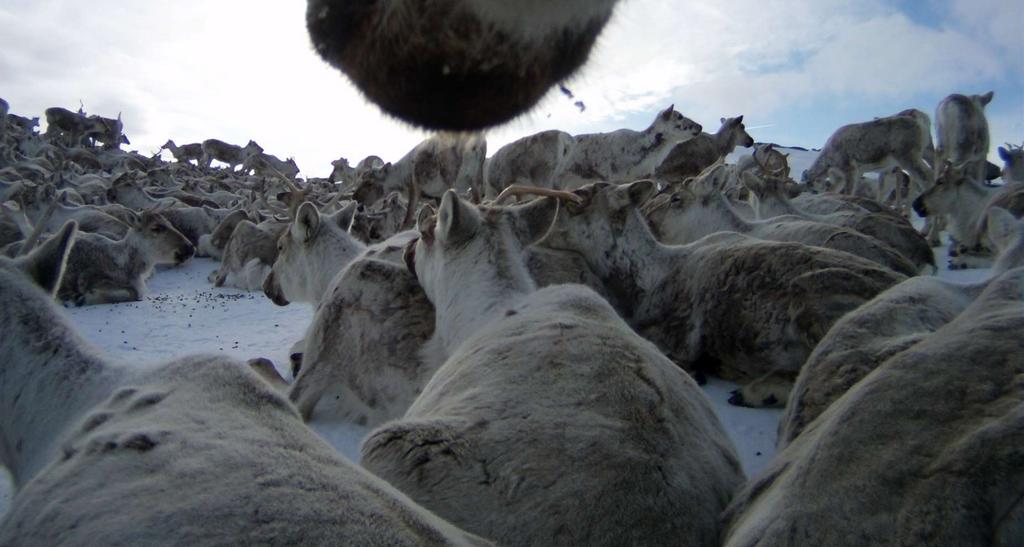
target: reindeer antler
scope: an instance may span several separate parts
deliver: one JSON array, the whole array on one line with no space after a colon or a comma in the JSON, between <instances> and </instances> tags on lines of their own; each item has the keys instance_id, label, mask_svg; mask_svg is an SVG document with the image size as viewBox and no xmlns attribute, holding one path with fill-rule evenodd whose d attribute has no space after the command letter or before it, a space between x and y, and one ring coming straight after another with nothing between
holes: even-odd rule
<instances>
[{"instance_id":1,"label":"reindeer antler","mask_svg":"<svg viewBox=\"0 0 1024 547\"><path fill-rule=\"evenodd\" d=\"M548 197L552 197L557 199L571 201L578 204L583 204L585 199L571 192L546 188L534 187L515 185L511 185L504 190L494 201L495 205L499 205L507 198L513 196L531 195Z\"/></svg>"}]
</instances>

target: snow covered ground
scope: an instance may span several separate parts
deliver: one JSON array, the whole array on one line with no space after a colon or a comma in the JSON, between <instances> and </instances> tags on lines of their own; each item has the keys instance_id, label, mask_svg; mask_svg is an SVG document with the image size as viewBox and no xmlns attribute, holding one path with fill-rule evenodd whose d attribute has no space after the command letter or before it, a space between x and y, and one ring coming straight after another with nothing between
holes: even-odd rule
<instances>
[{"instance_id":1,"label":"snow covered ground","mask_svg":"<svg viewBox=\"0 0 1024 547\"><path fill-rule=\"evenodd\" d=\"M288 357L290 346L302 336L313 315L311 306L298 304L278 308L262 294L215 288L207 281L207 276L218 264L208 259L195 259L180 268L158 272L149 282L149 293L143 302L67 309L67 313L86 339L120 359L143 363L164 361L177 356L198 353L225 353L243 360L265 356L275 363L285 378L289 378ZM713 379L703 388L736 446L746 473L752 477L770 460L775 451L776 427L782 412L778 410L739 408L728 404L729 393L736 385ZM358 462L360 441L369 429L314 421L311 426L349 459ZM944 247L935 249L940 278L962 283L974 282L988 277L988 270L949 271ZM796 150L790 158L793 173L796 178L813 160L816 153ZM7 512L12 494L9 479L0 472L0 517Z\"/></svg>"}]
</instances>

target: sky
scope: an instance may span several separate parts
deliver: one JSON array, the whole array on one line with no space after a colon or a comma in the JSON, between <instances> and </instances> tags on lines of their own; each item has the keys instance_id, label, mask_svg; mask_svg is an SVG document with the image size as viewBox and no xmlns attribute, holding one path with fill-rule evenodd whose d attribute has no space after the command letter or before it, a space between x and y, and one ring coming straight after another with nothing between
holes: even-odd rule
<instances>
[{"instance_id":1,"label":"sky","mask_svg":"<svg viewBox=\"0 0 1024 547\"><path fill-rule=\"evenodd\" d=\"M996 146L1024 141L1024 2L1017 0L791 0L622 0L585 68L566 84L577 98L571 100L554 89L533 112L487 133L489 154L510 141L547 129L561 129L574 134L648 127L657 112L670 104L709 131L717 130L720 118L743 114L750 133L758 141L819 148L837 127L916 107L932 115L939 100L951 93L978 94L993 90L996 97L987 109L994 162ZM242 145L252 138L278 157L294 157L306 176L326 176L332 160L346 156L353 164L371 153L394 162L429 134L380 114L345 78L314 55L304 25L305 0L0 0L0 94L19 115L39 116L52 105L113 117L121 113L132 148L150 154L171 137L179 144L217 138ZM587 106L582 113L573 103L578 99Z\"/></svg>"}]
</instances>

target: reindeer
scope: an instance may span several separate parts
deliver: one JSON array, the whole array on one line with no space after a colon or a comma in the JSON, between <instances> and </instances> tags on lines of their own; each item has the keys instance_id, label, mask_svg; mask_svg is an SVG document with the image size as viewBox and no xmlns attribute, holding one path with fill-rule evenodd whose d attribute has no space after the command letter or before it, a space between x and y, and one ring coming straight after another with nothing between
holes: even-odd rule
<instances>
[{"instance_id":1,"label":"reindeer","mask_svg":"<svg viewBox=\"0 0 1024 547\"><path fill-rule=\"evenodd\" d=\"M669 182L681 182L690 177L696 176L732 152L736 146L752 147L755 140L746 132L742 115L735 118L721 118L721 128L714 134L702 133L691 139L675 145L665 158L654 171L654 175L657 179Z\"/></svg>"},{"instance_id":2,"label":"reindeer","mask_svg":"<svg viewBox=\"0 0 1024 547\"><path fill-rule=\"evenodd\" d=\"M7 358L0 374L0 462L10 470L19 491L0 526L0 544L141 544L155 542L198 544L244 537L256 543L318 544L336 542L366 545L486 545L485 541L458 529L410 501L405 495L344 459L303 424L290 404L249 365L222 357L194 356L149 366L127 366L108 357L84 341L50 300L63 272L63 261L75 235L73 222L31 255L15 260L0 258L0 306L9 313L0 314L1 347ZM153 497L153 493L171 488L182 498ZM279 464L288 459L298 466L286 471ZM184 511L179 499L189 500Z\"/></svg>"},{"instance_id":3,"label":"reindeer","mask_svg":"<svg viewBox=\"0 0 1024 547\"><path fill-rule=\"evenodd\" d=\"M952 283L929 277L908 280L887 290L868 303L839 320L817 346L802 368L779 428L778 446L785 447L838 398L892 356L912 346L951 321L972 303L987 287L990 280L972 284ZM992 269L993 277L1024 265L1024 220L1019 220L1002 208L990 209L988 222L989 238L1000 248L999 257Z\"/></svg>"},{"instance_id":4,"label":"reindeer","mask_svg":"<svg viewBox=\"0 0 1024 547\"><path fill-rule=\"evenodd\" d=\"M411 230L369 247L334 276L318 304L316 314L305 338L297 372L289 395L307 420L316 413L317 420L377 425L403 415L443 361L430 338L434 330L435 317L433 307L414 276L403 267L402 252L408 245ZM579 255L530 246L523 257L532 278L541 286L568 283L586 284L605 294L602 285ZM343 240L332 245L311 242L304 245L293 242L291 253L281 254L275 268L296 270L296 274L329 279L328 275L313 268L301 269L310 264L336 264L349 260L339 250L344 249ZM334 249L334 257L302 256L315 251L321 252ZM333 228L317 232L320 238L337 232ZM509 196L526 190L514 187L505 194ZM528 189L532 194L546 190Z\"/></svg>"},{"instance_id":5,"label":"reindeer","mask_svg":"<svg viewBox=\"0 0 1024 547\"><path fill-rule=\"evenodd\" d=\"M170 152L177 162L182 163L187 163L194 161L199 165L203 160L203 149L201 143L189 143L177 146L174 141L169 139L160 149L162 150L166 149Z\"/></svg>"},{"instance_id":6,"label":"reindeer","mask_svg":"<svg viewBox=\"0 0 1024 547\"><path fill-rule=\"evenodd\" d=\"M1024 184L1024 146L1007 143L1005 147L999 147L998 152L1000 157L1004 162L1004 167L1002 168L1001 175L1006 184Z\"/></svg>"},{"instance_id":7,"label":"reindeer","mask_svg":"<svg viewBox=\"0 0 1024 547\"><path fill-rule=\"evenodd\" d=\"M96 115L90 115L87 119L91 122L91 126L86 129L83 137L102 144L105 150L118 150L121 144L130 144L129 138L123 134L123 125L120 114L117 119L107 118Z\"/></svg>"},{"instance_id":8,"label":"reindeer","mask_svg":"<svg viewBox=\"0 0 1024 547\"><path fill-rule=\"evenodd\" d=\"M424 140L394 164L388 163L379 168L363 171L357 182L353 194L354 199L367 206L372 205L392 192L409 192L411 201L414 195L437 199L450 187L462 193L468 193L479 199L479 186L483 178L483 168L486 155L486 141L482 136L471 134L449 134L441 133Z\"/></svg>"},{"instance_id":9,"label":"reindeer","mask_svg":"<svg viewBox=\"0 0 1024 547\"><path fill-rule=\"evenodd\" d=\"M146 282L157 265L179 265L193 256L194 248L189 241L156 211L144 211L132 223L125 237L120 240L113 240L98 234L80 233L67 261L67 268L58 295L61 300L71 302L78 306L143 300Z\"/></svg>"},{"instance_id":10,"label":"reindeer","mask_svg":"<svg viewBox=\"0 0 1024 547\"><path fill-rule=\"evenodd\" d=\"M66 198L67 193L62 191L59 196L53 184L46 184L35 188L26 187L23 191L18 194L19 201L23 206L24 212L34 224L39 223L39 219L51 203L55 204L51 219L43 224L45 230L50 232L58 230L67 220L76 220L79 227L83 232L100 234L113 239L121 239L126 235L129 227L126 223L92 206L76 206L69 204Z\"/></svg>"},{"instance_id":11,"label":"reindeer","mask_svg":"<svg viewBox=\"0 0 1024 547\"><path fill-rule=\"evenodd\" d=\"M970 162L955 166L947 161L934 187L919 196L913 203L913 208L920 216L929 218L943 214L948 220L949 233L952 240L950 247L951 265L954 269L970 267L989 267L991 255L991 242L986 239L984 219L989 208L993 206L1008 208L1016 216L1024 216L1024 187L1013 185L1001 187L988 187L972 177Z\"/></svg>"},{"instance_id":12,"label":"reindeer","mask_svg":"<svg viewBox=\"0 0 1024 547\"><path fill-rule=\"evenodd\" d=\"M578 135L574 137L575 143L561 175L563 189L573 189L594 181L625 182L651 176L675 146L699 135L703 129L701 125L685 117L671 106L657 114L651 125L641 132L625 129L605 133Z\"/></svg>"},{"instance_id":13,"label":"reindeer","mask_svg":"<svg viewBox=\"0 0 1024 547\"><path fill-rule=\"evenodd\" d=\"M658 242L642 218L640 208L656 190L653 181L639 181L623 186L596 183L574 192L585 200L582 206L566 204L567 215L561 215L543 246L579 252L609 290L613 304L638 333L657 344L676 364L693 373L711 372L742 384L770 375L789 385L813 347L838 318L905 277L862 258L834 250L792 243L767 242L725 231L684 246L667 246ZM754 401L734 399L735 403L769 406L784 405L785 390Z\"/></svg>"},{"instance_id":14,"label":"reindeer","mask_svg":"<svg viewBox=\"0 0 1024 547\"><path fill-rule=\"evenodd\" d=\"M645 204L642 209L652 231L659 241L668 245L683 245L691 243L711 234L724 231L741 233L758 239L800 243L843 251L865 258L907 276L917 275L917 268L898 252L882 242L854 230L796 217L782 216L767 220L747 220L736 211L724 195L713 188L692 185L691 188L660 195Z\"/></svg>"},{"instance_id":15,"label":"reindeer","mask_svg":"<svg viewBox=\"0 0 1024 547\"><path fill-rule=\"evenodd\" d=\"M197 252L197 256L208 256L218 260L222 260L223 252L236 226L243 220L250 220L247 211L239 209L230 212L221 219L216 225L211 233L202 235L198 238Z\"/></svg>"},{"instance_id":16,"label":"reindeer","mask_svg":"<svg viewBox=\"0 0 1024 547\"><path fill-rule=\"evenodd\" d=\"M611 15L615 0L560 0L555 3L534 1L507 3L490 0L448 0L426 4L404 0L388 5L361 6L335 0L308 0L307 25L314 48L323 59L346 74L365 95L387 113L423 128L459 131L480 130L510 120L532 107L552 86L569 78L585 61L599 33Z\"/></svg>"},{"instance_id":17,"label":"reindeer","mask_svg":"<svg viewBox=\"0 0 1024 547\"><path fill-rule=\"evenodd\" d=\"M936 131L938 139L936 150L936 167L947 162L962 166L967 177L978 182L986 181L987 158L990 146L989 127L983 110L991 101L994 95L991 91L982 95L967 96L960 94L952 94L943 99L936 108Z\"/></svg>"},{"instance_id":18,"label":"reindeer","mask_svg":"<svg viewBox=\"0 0 1024 547\"><path fill-rule=\"evenodd\" d=\"M7 132L7 118L9 111L9 103L0 97L0 144L4 146Z\"/></svg>"},{"instance_id":19,"label":"reindeer","mask_svg":"<svg viewBox=\"0 0 1024 547\"><path fill-rule=\"evenodd\" d=\"M803 173L802 182L812 188L826 185L829 178L833 179L843 193L852 194L856 183L864 172L881 170L897 165L909 174L916 189L920 192L930 187L934 178L934 171L924 160L934 153L930 130L931 122L926 114L917 110L908 110L892 116L878 118L872 121L842 126L831 135L810 168Z\"/></svg>"},{"instance_id":20,"label":"reindeer","mask_svg":"<svg viewBox=\"0 0 1024 547\"><path fill-rule=\"evenodd\" d=\"M223 249L221 266L209 274L208 280L217 287L227 286L249 291L256 291L260 290L277 257L277 242L281 233L289 227L287 222L275 218L256 224L248 220L239 220Z\"/></svg>"},{"instance_id":21,"label":"reindeer","mask_svg":"<svg viewBox=\"0 0 1024 547\"><path fill-rule=\"evenodd\" d=\"M784 181L773 175L760 180L748 172L744 178L744 184L751 190L751 198L757 218L763 220L785 215L795 216L808 220L827 223L842 227L850 228L879 240L897 251L910 261L921 271L935 271L934 254L926 239L914 229L907 220L892 212L882 213L871 213L865 210L856 211L861 208L848 208L829 214L819 214L811 213L790 202Z\"/></svg>"},{"instance_id":22,"label":"reindeer","mask_svg":"<svg viewBox=\"0 0 1024 547\"><path fill-rule=\"evenodd\" d=\"M262 153L263 149L251 139L244 148L223 142L217 139L207 139L201 143L203 154L199 164L208 170L213 160L217 160L227 164L230 171L234 171L237 166L244 163L249 157L255 154Z\"/></svg>"},{"instance_id":23,"label":"reindeer","mask_svg":"<svg viewBox=\"0 0 1024 547\"><path fill-rule=\"evenodd\" d=\"M718 537L717 513L743 476L733 448L696 383L672 365L652 345L638 337L599 295L580 285L560 285L537 290L522 260L522 250L545 235L557 211L557 201L546 199L511 208L478 208L448 191L436 215L428 211L419 218L420 239L411 258L415 272L437 312L435 334L440 349L448 356L403 418L372 431L364 442L362 465L455 523L504 545L668 543L683 537L698 545L714 545Z\"/></svg>"},{"instance_id":24,"label":"reindeer","mask_svg":"<svg viewBox=\"0 0 1024 547\"><path fill-rule=\"evenodd\" d=\"M734 498L724 516L723 544L730 547L761 545L775 546L888 544L897 545L1011 545L1019 543L1024 518L1021 450L1024 440L1020 411L1024 398L1021 370L1020 332L1024 329L1024 268L1013 269L992 280L982 293L952 321L880 364L877 369L836 400Z\"/></svg>"},{"instance_id":25,"label":"reindeer","mask_svg":"<svg viewBox=\"0 0 1024 547\"><path fill-rule=\"evenodd\" d=\"M346 187L354 186L356 182L360 177L363 172L381 168L386 164L379 156L371 155L360 161L354 168L350 166L348 160L343 157L331 162L332 168L332 172L327 179L331 183L341 183Z\"/></svg>"},{"instance_id":26,"label":"reindeer","mask_svg":"<svg viewBox=\"0 0 1024 547\"><path fill-rule=\"evenodd\" d=\"M500 148L485 164L484 196L488 199L494 199L509 186L518 185L556 189L561 187L560 175L568 168L566 164L575 144L574 138L568 133L557 130L548 130L516 140Z\"/></svg>"},{"instance_id":27,"label":"reindeer","mask_svg":"<svg viewBox=\"0 0 1024 547\"><path fill-rule=\"evenodd\" d=\"M282 176L289 179L294 179L298 174L300 170L293 158L282 160L271 154L267 154L262 152L250 155L243 163L241 171L244 172L254 171L257 176L265 177L276 176Z\"/></svg>"}]
</instances>

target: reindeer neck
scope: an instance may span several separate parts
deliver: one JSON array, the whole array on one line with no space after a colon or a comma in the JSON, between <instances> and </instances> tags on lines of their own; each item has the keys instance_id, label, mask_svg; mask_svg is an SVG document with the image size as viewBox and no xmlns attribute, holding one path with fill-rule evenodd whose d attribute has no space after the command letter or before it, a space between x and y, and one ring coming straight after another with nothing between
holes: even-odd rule
<instances>
[{"instance_id":1,"label":"reindeer neck","mask_svg":"<svg viewBox=\"0 0 1024 547\"><path fill-rule=\"evenodd\" d=\"M439 337L448 355L481 327L503 316L514 304L537 289L536 285L525 267L524 254L518 245L499 245L492 246L485 260L479 255L462 257L451 263L448 272L459 272L459 278L446 279L437 292L435 304L436 320L435 336Z\"/></svg>"},{"instance_id":2,"label":"reindeer neck","mask_svg":"<svg viewBox=\"0 0 1024 547\"><path fill-rule=\"evenodd\" d=\"M667 246L658 242L639 212L634 210L627 213L625 227L605 256L606 262L603 267L595 268L614 300L613 304L627 318L633 316L635 304L643 299L643 295L650 293L664 280L670 263L681 247Z\"/></svg>"}]
</instances>

